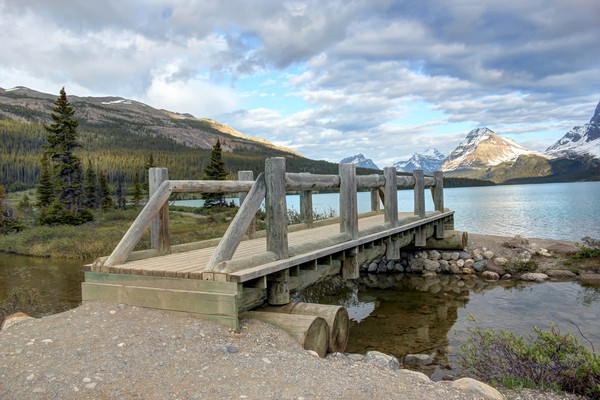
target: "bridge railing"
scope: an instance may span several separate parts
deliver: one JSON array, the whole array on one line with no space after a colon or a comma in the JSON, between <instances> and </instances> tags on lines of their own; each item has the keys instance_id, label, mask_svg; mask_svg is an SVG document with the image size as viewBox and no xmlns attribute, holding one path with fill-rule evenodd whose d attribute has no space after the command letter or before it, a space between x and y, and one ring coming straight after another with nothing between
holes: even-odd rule
<instances>
[{"instance_id":1,"label":"bridge railing","mask_svg":"<svg viewBox=\"0 0 600 400\"><path fill-rule=\"evenodd\" d=\"M150 198L138 216L109 257L96 260L94 264L106 268L124 263L129 260L176 252L197 247L183 245L171 246L169 241L168 200L171 193L240 193L240 207L223 237L212 242L212 246L218 244L206 268L207 271L229 272L249 265L243 262L236 266L231 264L231 260L245 234L253 235L255 216L264 200L267 220L266 241L266 253L254 258L262 263L290 257L288 235L286 193L290 191L300 191L300 213L306 227L312 227L312 191L338 188L340 201L340 240L350 240L358 237L357 191L367 189L371 191L371 212L380 213L380 199L384 206L384 221L388 227L398 226L398 212L397 189L402 188L412 188L414 192L414 214L425 218L425 188L431 188L435 211L444 211L443 188L443 174L438 171L432 176L424 176L423 171L415 171L412 176L398 175L393 167L384 168L383 175L356 175L355 164L339 164L339 175L327 175L300 173L286 173L285 158L278 157L265 160L265 171L254 180L251 171L240 171L237 181L185 180L169 180L167 168L151 168L149 172ZM131 254L149 225L151 233L151 249Z\"/></svg>"}]
</instances>

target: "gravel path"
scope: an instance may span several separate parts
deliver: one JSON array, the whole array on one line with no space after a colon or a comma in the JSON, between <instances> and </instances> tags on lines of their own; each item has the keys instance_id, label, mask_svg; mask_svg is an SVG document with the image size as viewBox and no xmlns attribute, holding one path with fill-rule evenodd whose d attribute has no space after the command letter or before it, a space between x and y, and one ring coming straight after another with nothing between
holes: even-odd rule
<instances>
[{"instance_id":1,"label":"gravel path","mask_svg":"<svg viewBox=\"0 0 600 400\"><path fill-rule=\"evenodd\" d=\"M449 382L434 383L424 375L406 370L392 371L345 357L333 355L321 359L304 350L284 332L273 326L256 321L243 321L240 333L233 333L219 324L173 313L130 306L86 302L78 308L59 314L23 322L0 332L0 400L45 399L262 399L474 399L483 397L453 388ZM575 396L524 390L525 391L502 391L506 399L579 399ZM491 243L488 247L496 249L505 238L480 237L471 235L470 241Z\"/></svg>"}]
</instances>

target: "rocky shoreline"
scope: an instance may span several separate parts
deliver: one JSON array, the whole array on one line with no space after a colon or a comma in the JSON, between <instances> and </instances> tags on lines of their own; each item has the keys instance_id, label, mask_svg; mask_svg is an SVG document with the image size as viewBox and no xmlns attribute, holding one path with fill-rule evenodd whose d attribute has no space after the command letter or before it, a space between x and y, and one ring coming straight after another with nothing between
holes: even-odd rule
<instances>
[{"instance_id":1,"label":"rocky shoreline","mask_svg":"<svg viewBox=\"0 0 600 400\"><path fill-rule=\"evenodd\" d=\"M76 309L39 319L28 319L0 332L0 399L101 399L124 398L157 399L169 398L252 399L274 398L281 399L374 399L500 399L578 399L574 395L526 390L516 392L501 389L502 394L489 386L468 378L434 383L424 374L401 368L395 357L376 352L363 355L335 353L321 359L304 350L281 330L259 321L245 320L239 333L235 333L218 324L168 312L128 306L86 302ZM469 252L446 252L422 251L406 256L406 262L394 262L404 271L428 277L461 268L460 272L446 277L459 276L461 282L476 282L470 277L481 276L487 271L495 272L500 282L507 275L490 269L502 267L520 253L523 246L514 249L504 244L511 238L477 235L470 235ZM535 241L540 249L546 249L550 256L529 252L538 262L538 270L547 273L555 269L569 253L577 249L574 243L559 241ZM367 272L363 279L383 278L382 273ZM377 262L377 270L384 264L387 274L389 262ZM496 280L477 279L491 285Z\"/></svg>"}]
</instances>

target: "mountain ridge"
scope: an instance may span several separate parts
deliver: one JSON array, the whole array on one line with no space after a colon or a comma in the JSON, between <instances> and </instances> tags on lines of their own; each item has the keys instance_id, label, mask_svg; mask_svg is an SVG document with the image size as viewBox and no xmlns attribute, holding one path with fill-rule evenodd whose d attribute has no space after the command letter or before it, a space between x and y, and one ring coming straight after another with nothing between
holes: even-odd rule
<instances>
[{"instance_id":1,"label":"mountain ridge","mask_svg":"<svg viewBox=\"0 0 600 400\"><path fill-rule=\"evenodd\" d=\"M426 174L430 174L440 169L442 164L446 158L441 152L434 148L429 148L423 153L414 153L409 160L403 161L399 161L393 164L393 167L399 172L405 172L410 173L416 170L422 170Z\"/></svg>"}]
</instances>

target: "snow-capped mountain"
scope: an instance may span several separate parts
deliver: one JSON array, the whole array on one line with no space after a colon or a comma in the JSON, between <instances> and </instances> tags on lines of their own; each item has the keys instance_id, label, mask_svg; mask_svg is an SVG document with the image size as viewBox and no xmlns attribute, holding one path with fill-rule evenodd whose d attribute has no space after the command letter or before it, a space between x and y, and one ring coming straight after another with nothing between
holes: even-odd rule
<instances>
[{"instance_id":1,"label":"snow-capped mountain","mask_svg":"<svg viewBox=\"0 0 600 400\"><path fill-rule=\"evenodd\" d=\"M552 156L567 158L574 158L584 156L590 156L594 158L600 159L600 103L598 103L593 116L588 124L573 127L567 134L551 146L546 149L546 153Z\"/></svg>"},{"instance_id":2,"label":"snow-capped mountain","mask_svg":"<svg viewBox=\"0 0 600 400\"><path fill-rule=\"evenodd\" d=\"M344 163L348 164L353 163L351 164L356 164L357 167L372 169L378 170L380 169L371 159L367 159L363 154L358 154L353 156L345 158L340 161L340 164Z\"/></svg>"},{"instance_id":3,"label":"snow-capped mountain","mask_svg":"<svg viewBox=\"0 0 600 400\"><path fill-rule=\"evenodd\" d=\"M475 169L498 165L504 162L515 160L521 155L529 154L542 156L542 154L534 151L529 150L510 139L501 137L487 127L471 130L463 141L446 159L441 168L444 171L450 171L462 169Z\"/></svg>"},{"instance_id":4,"label":"snow-capped mountain","mask_svg":"<svg viewBox=\"0 0 600 400\"><path fill-rule=\"evenodd\" d=\"M430 174L440 169L446 157L435 148L431 148L422 153L415 153L409 160L396 162L393 166L400 172L412 172L415 170L423 170L425 174Z\"/></svg>"}]
</instances>

